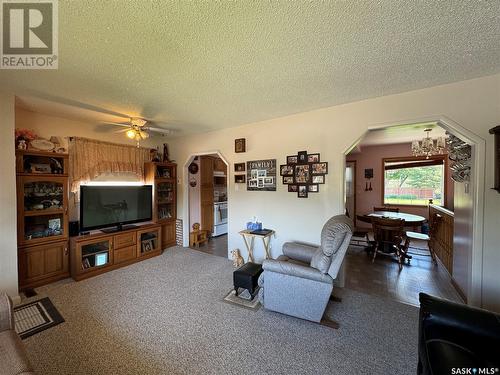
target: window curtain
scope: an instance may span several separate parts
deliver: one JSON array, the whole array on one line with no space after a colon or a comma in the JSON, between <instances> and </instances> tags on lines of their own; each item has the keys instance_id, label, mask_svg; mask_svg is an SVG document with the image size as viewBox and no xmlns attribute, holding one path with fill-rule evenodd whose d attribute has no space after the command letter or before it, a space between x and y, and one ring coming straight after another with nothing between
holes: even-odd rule
<instances>
[{"instance_id":1,"label":"window curtain","mask_svg":"<svg viewBox=\"0 0 500 375\"><path fill-rule=\"evenodd\" d=\"M94 179L103 173L132 173L136 175L144 182L144 163L150 161L150 149L131 146L78 137L71 137L69 141L69 170L71 187L71 191L77 193L79 189L80 184L85 183Z\"/></svg>"}]
</instances>

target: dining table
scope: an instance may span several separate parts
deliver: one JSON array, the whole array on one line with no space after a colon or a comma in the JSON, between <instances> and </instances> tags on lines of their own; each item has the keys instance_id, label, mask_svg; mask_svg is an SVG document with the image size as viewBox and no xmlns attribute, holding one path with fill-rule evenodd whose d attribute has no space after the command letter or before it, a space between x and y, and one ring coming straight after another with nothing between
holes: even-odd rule
<instances>
[{"instance_id":1,"label":"dining table","mask_svg":"<svg viewBox=\"0 0 500 375\"><path fill-rule=\"evenodd\" d=\"M358 220L367 223L371 223L373 217L380 217L396 219L401 219L405 220L405 226L410 227L417 227L421 225L426 221L425 217L418 215L401 212L381 211L375 211L373 212L356 216Z\"/></svg>"},{"instance_id":2,"label":"dining table","mask_svg":"<svg viewBox=\"0 0 500 375\"><path fill-rule=\"evenodd\" d=\"M385 218L397 219L401 219L405 220L404 225L406 227L412 227L413 231L417 231L417 227L421 226L426 220L426 218L422 216L418 215L401 212L383 211L376 211L362 215L357 215L356 219L366 223L372 223L372 218L376 217ZM384 243L381 248L382 252L392 252L392 247L388 251ZM404 258L409 262L412 257L405 251Z\"/></svg>"}]
</instances>

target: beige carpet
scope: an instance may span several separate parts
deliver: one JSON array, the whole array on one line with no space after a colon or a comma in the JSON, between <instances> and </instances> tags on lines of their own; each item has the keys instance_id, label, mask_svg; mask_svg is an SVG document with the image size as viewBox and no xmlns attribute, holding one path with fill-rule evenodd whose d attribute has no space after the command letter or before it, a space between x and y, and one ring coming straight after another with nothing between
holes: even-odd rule
<instances>
[{"instance_id":1,"label":"beige carpet","mask_svg":"<svg viewBox=\"0 0 500 375\"><path fill-rule=\"evenodd\" d=\"M309 322L260 309L253 312L224 302L223 297L231 287L233 267L230 260L187 249L177 247L169 250L161 256L78 283L68 280L37 289L41 296L48 296L67 321L24 340L35 369L41 374L320 374L412 374L416 373L417 323L418 310L413 307L347 290L338 290L344 302L329 304L328 314L341 323L341 329L334 330Z\"/></svg>"}]
</instances>

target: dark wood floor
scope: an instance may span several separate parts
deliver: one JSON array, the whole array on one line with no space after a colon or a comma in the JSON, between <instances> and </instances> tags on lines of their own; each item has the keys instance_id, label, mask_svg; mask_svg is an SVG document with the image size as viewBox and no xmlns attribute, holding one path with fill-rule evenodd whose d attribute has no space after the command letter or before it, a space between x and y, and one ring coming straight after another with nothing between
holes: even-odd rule
<instances>
[{"instance_id":1,"label":"dark wood floor","mask_svg":"<svg viewBox=\"0 0 500 375\"><path fill-rule=\"evenodd\" d=\"M346 256L346 278L345 287L351 289L396 300L404 303L419 306L418 295L420 291L456 302L463 302L460 296L451 283L450 276L441 264L434 264L428 256L413 255L410 265L405 265L400 272L396 260L388 256L378 256L372 264L372 257L367 255L363 247L351 246ZM426 247L425 243L418 243L416 247Z\"/></svg>"},{"instance_id":2,"label":"dark wood floor","mask_svg":"<svg viewBox=\"0 0 500 375\"><path fill-rule=\"evenodd\" d=\"M367 255L362 246L350 246L345 260L346 274L345 286L350 289L395 300L404 303L419 306L418 297L419 292L424 292L456 302L463 302L461 298L452 285L448 274L442 265L435 265L428 256L413 255L410 265L405 265L400 272L396 261L391 257L379 255L372 264L372 257ZM227 258L228 240L226 235L211 238L207 244L193 249L210 254ZM413 244L417 247L426 248L425 242Z\"/></svg>"},{"instance_id":3,"label":"dark wood floor","mask_svg":"<svg viewBox=\"0 0 500 375\"><path fill-rule=\"evenodd\" d=\"M192 247L193 249L201 251L210 254L226 258L228 257L228 238L227 234L216 237L212 237L207 244L203 245L198 248L196 247Z\"/></svg>"}]
</instances>

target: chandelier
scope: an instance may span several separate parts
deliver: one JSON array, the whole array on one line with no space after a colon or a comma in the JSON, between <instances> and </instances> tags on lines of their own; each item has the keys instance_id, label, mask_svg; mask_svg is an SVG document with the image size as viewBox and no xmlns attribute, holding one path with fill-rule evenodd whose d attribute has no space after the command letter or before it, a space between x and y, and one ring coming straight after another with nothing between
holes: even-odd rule
<instances>
[{"instance_id":1,"label":"chandelier","mask_svg":"<svg viewBox=\"0 0 500 375\"><path fill-rule=\"evenodd\" d=\"M445 138L441 137L434 139L430 137L431 128L425 129L426 135L421 141L416 140L412 142L411 148L414 156L425 156L427 160L431 155L442 154L445 150Z\"/></svg>"}]
</instances>

